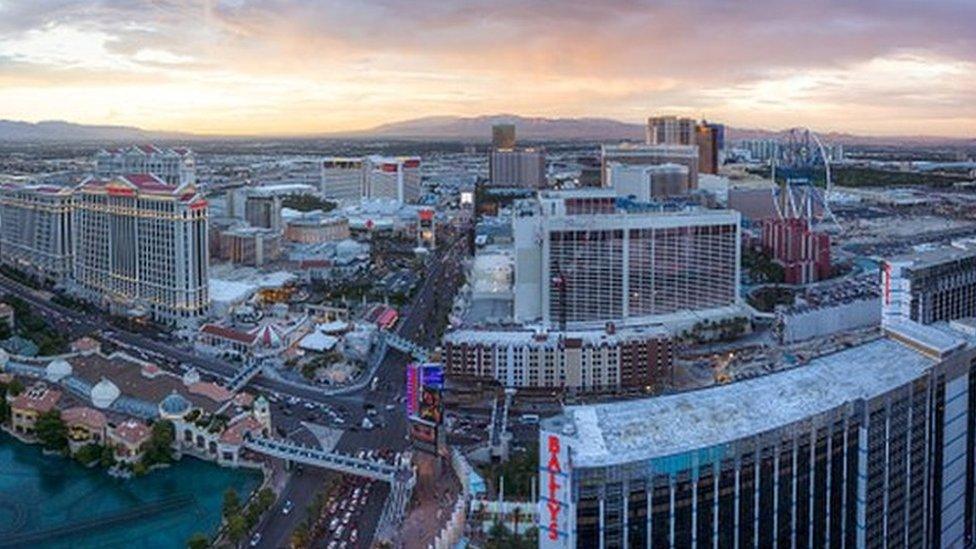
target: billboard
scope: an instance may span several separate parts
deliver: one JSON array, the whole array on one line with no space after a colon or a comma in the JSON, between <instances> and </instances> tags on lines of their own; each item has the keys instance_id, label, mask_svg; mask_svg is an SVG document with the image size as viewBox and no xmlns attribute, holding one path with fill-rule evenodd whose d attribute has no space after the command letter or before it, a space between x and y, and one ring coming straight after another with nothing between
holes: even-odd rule
<instances>
[{"instance_id":1,"label":"billboard","mask_svg":"<svg viewBox=\"0 0 976 549\"><path fill-rule=\"evenodd\" d=\"M441 425L443 418L443 404L440 390L422 385L418 416L422 419L429 421L437 425Z\"/></svg>"},{"instance_id":2,"label":"billboard","mask_svg":"<svg viewBox=\"0 0 976 549\"><path fill-rule=\"evenodd\" d=\"M444 369L442 363L426 363L421 366L421 386L442 390L444 387Z\"/></svg>"},{"instance_id":3,"label":"billboard","mask_svg":"<svg viewBox=\"0 0 976 549\"><path fill-rule=\"evenodd\" d=\"M573 536L573 518L571 467L567 439L553 432L540 431L539 464L540 485L539 496L539 548L566 548L575 547Z\"/></svg>"},{"instance_id":4,"label":"billboard","mask_svg":"<svg viewBox=\"0 0 976 549\"><path fill-rule=\"evenodd\" d=\"M418 363L410 363L407 365L406 378L405 403L406 407L406 413L408 417L417 415L419 402L420 380L420 369Z\"/></svg>"}]
</instances>

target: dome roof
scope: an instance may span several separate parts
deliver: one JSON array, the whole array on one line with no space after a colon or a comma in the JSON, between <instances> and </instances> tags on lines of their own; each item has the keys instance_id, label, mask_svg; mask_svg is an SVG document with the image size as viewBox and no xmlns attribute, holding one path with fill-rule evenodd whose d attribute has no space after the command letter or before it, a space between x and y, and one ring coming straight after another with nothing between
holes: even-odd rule
<instances>
[{"instance_id":1,"label":"dome roof","mask_svg":"<svg viewBox=\"0 0 976 549\"><path fill-rule=\"evenodd\" d=\"M73 369L69 362L63 359L54 359L45 367L45 378L50 382L55 383L66 377L72 375Z\"/></svg>"},{"instance_id":2,"label":"dome roof","mask_svg":"<svg viewBox=\"0 0 976 549\"><path fill-rule=\"evenodd\" d=\"M183 374L182 379L183 383L188 386L197 383L201 380L199 372L195 368L191 368Z\"/></svg>"},{"instance_id":3,"label":"dome roof","mask_svg":"<svg viewBox=\"0 0 976 549\"><path fill-rule=\"evenodd\" d=\"M91 397L92 403L96 408L105 409L112 405L121 394L119 388L113 383L107 379L103 378L91 390Z\"/></svg>"},{"instance_id":4,"label":"dome roof","mask_svg":"<svg viewBox=\"0 0 976 549\"><path fill-rule=\"evenodd\" d=\"M187 413L191 407L191 402L175 391L162 400L159 406L161 415L165 417L181 417Z\"/></svg>"}]
</instances>

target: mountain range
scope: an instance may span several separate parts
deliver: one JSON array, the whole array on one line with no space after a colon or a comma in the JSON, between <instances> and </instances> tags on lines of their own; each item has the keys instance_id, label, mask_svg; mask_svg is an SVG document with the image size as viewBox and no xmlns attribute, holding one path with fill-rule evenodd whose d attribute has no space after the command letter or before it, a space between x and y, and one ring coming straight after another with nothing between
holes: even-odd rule
<instances>
[{"instance_id":1,"label":"mountain range","mask_svg":"<svg viewBox=\"0 0 976 549\"><path fill-rule=\"evenodd\" d=\"M643 124L624 122L607 118L557 118L527 117L509 114L468 117L450 116L431 116L384 124L362 131L282 137L323 138L459 140L483 142L490 140L492 124L514 123L519 139L529 141L552 140L611 141L627 140L642 141L645 133ZM77 124L63 121L45 121L33 123L0 119L0 141L72 141L139 142L166 140L197 140L217 138L222 136L207 136L181 132L156 131L127 126ZM976 145L976 139L918 136L862 136L833 132L820 134L824 141L830 143L874 145ZM726 140L775 138L784 135L784 131L727 127Z\"/></svg>"}]
</instances>

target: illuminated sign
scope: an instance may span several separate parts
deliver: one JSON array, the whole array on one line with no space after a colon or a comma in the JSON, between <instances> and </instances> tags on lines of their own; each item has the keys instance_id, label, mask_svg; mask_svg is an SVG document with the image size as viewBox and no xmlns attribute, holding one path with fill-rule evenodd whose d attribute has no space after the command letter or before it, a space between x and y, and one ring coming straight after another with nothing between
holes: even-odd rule
<instances>
[{"instance_id":1,"label":"illuminated sign","mask_svg":"<svg viewBox=\"0 0 976 549\"><path fill-rule=\"evenodd\" d=\"M407 365L406 378L406 412L408 416L413 416L417 415L419 402L418 395L420 384L420 380L419 365L415 363L411 363Z\"/></svg>"},{"instance_id":2,"label":"illuminated sign","mask_svg":"<svg viewBox=\"0 0 976 549\"><path fill-rule=\"evenodd\" d=\"M444 372L443 365L439 363L426 363L421 368L421 386L439 389L443 389L444 385Z\"/></svg>"},{"instance_id":3,"label":"illuminated sign","mask_svg":"<svg viewBox=\"0 0 976 549\"><path fill-rule=\"evenodd\" d=\"M572 547L572 526L573 514L571 500L571 467L568 449L563 438L557 434L541 431L540 436L540 453L539 546L543 548Z\"/></svg>"}]
</instances>

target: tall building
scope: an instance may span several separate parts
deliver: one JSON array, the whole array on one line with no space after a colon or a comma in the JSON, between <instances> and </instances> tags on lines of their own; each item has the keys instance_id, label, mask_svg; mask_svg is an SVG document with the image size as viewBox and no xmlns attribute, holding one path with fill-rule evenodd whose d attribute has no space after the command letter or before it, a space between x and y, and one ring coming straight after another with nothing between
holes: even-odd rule
<instances>
[{"instance_id":1,"label":"tall building","mask_svg":"<svg viewBox=\"0 0 976 549\"><path fill-rule=\"evenodd\" d=\"M720 125L703 122L695 127L695 142L699 149L699 173L717 174L720 163L720 154L722 138L721 134L725 129Z\"/></svg>"},{"instance_id":2,"label":"tall building","mask_svg":"<svg viewBox=\"0 0 976 549\"><path fill-rule=\"evenodd\" d=\"M395 157L369 156L365 162L366 175L365 180L364 198L373 199L393 199L400 203L415 203L420 198L421 190L421 157Z\"/></svg>"},{"instance_id":3,"label":"tall building","mask_svg":"<svg viewBox=\"0 0 976 549\"><path fill-rule=\"evenodd\" d=\"M601 158L602 182L603 186L609 186L608 166L613 163L632 165L680 164L688 168L687 181L687 189L692 190L698 188L698 170L699 166L698 147L694 145L643 145L621 144L619 145L602 145L601 150Z\"/></svg>"},{"instance_id":4,"label":"tall building","mask_svg":"<svg viewBox=\"0 0 976 549\"><path fill-rule=\"evenodd\" d=\"M686 166L676 164L638 165L630 164L622 164L614 162L608 166L608 182L619 197L631 197L640 202L649 202L655 199L685 195L688 191L688 170Z\"/></svg>"},{"instance_id":5,"label":"tall building","mask_svg":"<svg viewBox=\"0 0 976 549\"><path fill-rule=\"evenodd\" d=\"M421 158L416 156L390 157L373 155L360 158L343 158L337 157L327 158L322 161L321 190L325 198L346 203L357 202L363 199L392 199L402 203L415 203L420 198L422 181L421 170Z\"/></svg>"},{"instance_id":6,"label":"tall building","mask_svg":"<svg viewBox=\"0 0 976 549\"><path fill-rule=\"evenodd\" d=\"M95 176L102 179L129 174L153 174L171 185L196 184L195 157L191 149L161 147L149 144L113 149L101 149L94 155L95 165Z\"/></svg>"},{"instance_id":7,"label":"tall building","mask_svg":"<svg viewBox=\"0 0 976 549\"><path fill-rule=\"evenodd\" d=\"M322 160L321 175L321 191L325 198L343 202L357 202L364 196L365 175L363 158L330 157Z\"/></svg>"},{"instance_id":8,"label":"tall building","mask_svg":"<svg viewBox=\"0 0 976 549\"><path fill-rule=\"evenodd\" d=\"M830 237L826 232L812 230L806 218L773 218L762 221L762 248L772 256L774 262L783 267L786 284L805 284L829 278L831 270Z\"/></svg>"},{"instance_id":9,"label":"tall building","mask_svg":"<svg viewBox=\"0 0 976 549\"><path fill-rule=\"evenodd\" d=\"M270 229L253 227L238 227L223 231L219 234L219 249L218 258L237 264L259 267L278 259L281 253L281 233Z\"/></svg>"},{"instance_id":10,"label":"tall building","mask_svg":"<svg viewBox=\"0 0 976 549\"><path fill-rule=\"evenodd\" d=\"M172 185L153 175L139 174L106 179L90 178L77 188L74 197L74 281L84 297L119 314L144 313L157 321L182 326L194 325L208 309L208 204L191 183Z\"/></svg>"},{"instance_id":11,"label":"tall building","mask_svg":"<svg viewBox=\"0 0 976 549\"><path fill-rule=\"evenodd\" d=\"M245 202L245 219L250 226L275 230L280 230L282 222L282 197L277 195L264 193L254 194L249 193Z\"/></svg>"},{"instance_id":12,"label":"tall building","mask_svg":"<svg viewBox=\"0 0 976 549\"><path fill-rule=\"evenodd\" d=\"M976 316L976 248L961 243L956 245L923 250L885 260L882 265L882 288L883 320L888 321L895 318L914 321L923 324L953 320Z\"/></svg>"},{"instance_id":13,"label":"tall building","mask_svg":"<svg viewBox=\"0 0 976 549\"><path fill-rule=\"evenodd\" d=\"M648 118L646 134L646 144L651 145L696 145L695 137L696 121L690 118L679 118L675 116L660 116Z\"/></svg>"},{"instance_id":14,"label":"tall building","mask_svg":"<svg viewBox=\"0 0 976 549\"><path fill-rule=\"evenodd\" d=\"M610 190L582 189L573 191L541 192L537 200L523 202L513 218L515 254L515 320L521 322L541 321L544 326L598 327L607 322L643 322L682 312L712 310L735 306L739 300L739 213L725 210L700 210L673 212L629 212L614 208L615 195Z\"/></svg>"},{"instance_id":15,"label":"tall building","mask_svg":"<svg viewBox=\"0 0 976 549\"><path fill-rule=\"evenodd\" d=\"M540 427L539 547L544 549L610 547L966 547L973 538L976 510L976 443L976 350L971 342L941 331L931 342L894 334L811 360L806 364L739 382L646 399L566 407L561 415L543 421Z\"/></svg>"},{"instance_id":16,"label":"tall building","mask_svg":"<svg viewBox=\"0 0 976 549\"><path fill-rule=\"evenodd\" d=\"M71 276L73 256L72 244L73 232L71 217L72 197L71 188L33 185L28 186L2 185L0 189L0 262L33 276L58 284Z\"/></svg>"},{"instance_id":17,"label":"tall building","mask_svg":"<svg viewBox=\"0 0 976 549\"><path fill-rule=\"evenodd\" d=\"M546 162L544 149L536 149L531 148L518 150L506 149L492 150L489 154L489 184L495 186L531 188L537 189L545 187L547 182L546 173Z\"/></svg>"},{"instance_id":18,"label":"tall building","mask_svg":"<svg viewBox=\"0 0 976 549\"><path fill-rule=\"evenodd\" d=\"M516 128L514 124L496 124L492 126L492 147L495 149L514 149L516 145Z\"/></svg>"}]
</instances>

